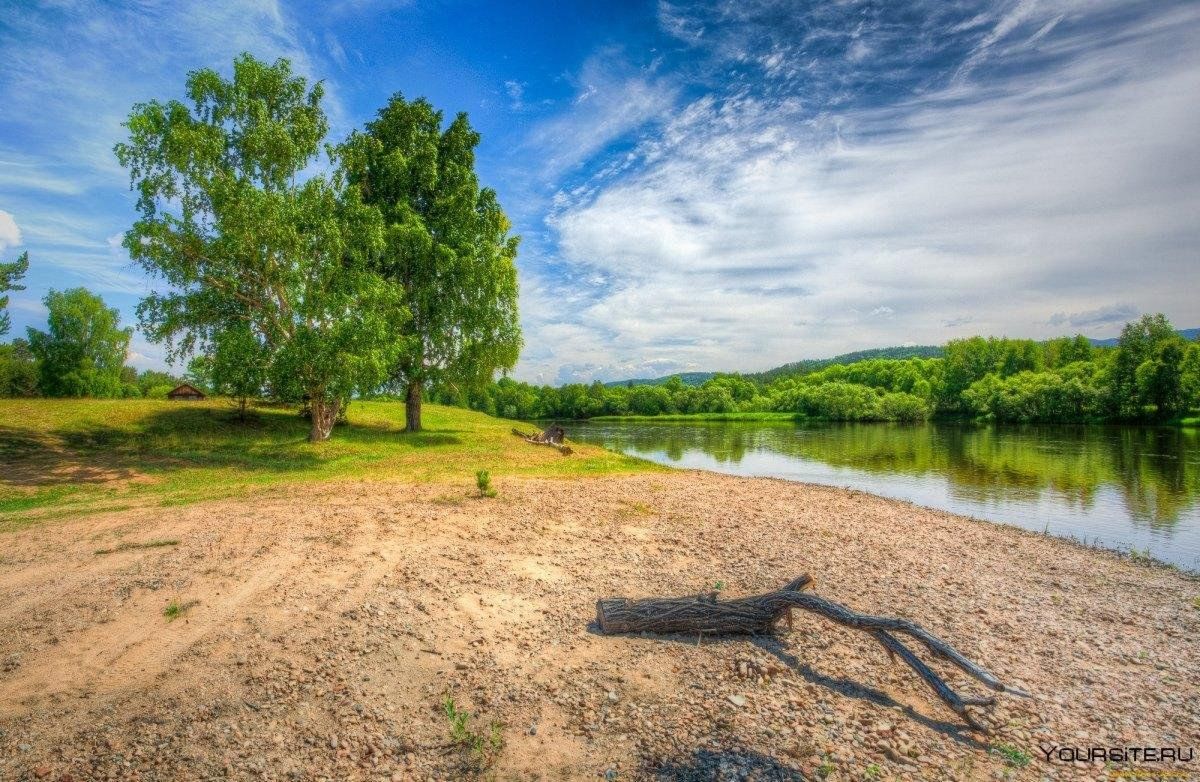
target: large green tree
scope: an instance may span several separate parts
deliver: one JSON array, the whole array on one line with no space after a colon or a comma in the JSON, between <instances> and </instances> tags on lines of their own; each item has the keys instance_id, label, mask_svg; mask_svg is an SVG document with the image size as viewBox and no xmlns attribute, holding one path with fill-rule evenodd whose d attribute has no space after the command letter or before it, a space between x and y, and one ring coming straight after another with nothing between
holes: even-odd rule
<instances>
[{"instance_id":1,"label":"large green tree","mask_svg":"<svg viewBox=\"0 0 1200 782\"><path fill-rule=\"evenodd\" d=\"M1112 366L1109 382L1109 411L1112 416L1126 418L1144 417L1146 404L1157 404L1172 397L1172 391L1162 384L1172 385L1171 379L1151 366L1142 370L1142 379L1139 383L1138 371L1146 361L1155 362L1156 355L1165 344L1179 339L1172 325L1164 315L1143 315L1140 319L1125 324L1121 333ZM1174 351L1168 350L1169 356L1157 356L1160 359L1174 360ZM1182 352L1177 358L1182 359Z\"/></svg>"},{"instance_id":2,"label":"large green tree","mask_svg":"<svg viewBox=\"0 0 1200 782\"><path fill-rule=\"evenodd\" d=\"M378 210L363 204L357 187L347 186L336 156L330 151L331 174L314 173L329 121L321 107L322 87L295 75L287 59L266 64L245 53L235 60L232 80L206 68L189 74L186 100L137 104L126 123L130 138L115 149L137 192L140 217L123 241L135 261L168 283L168 291L147 297L138 308L142 326L151 339L166 342L172 358L214 349L220 334L242 327L260 344L273 390L284 398L306 402L311 412L310 441L328 439L340 407L354 394L376 389L396 364L406 312L401 287L376 273L370 263L385 248Z\"/></svg>"},{"instance_id":3,"label":"large green tree","mask_svg":"<svg viewBox=\"0 0 1200 782\"><path fill-rule=\"evenodd\" d=\"M61 292L51 290L43 300L48 312L48 332L28 328L29 349L38 362L39 388L45 396L58 397L76 396L109 397L120 396L122 384L121 375L132 332L131 328L121 329L119 311L107 307L101 298L83 288L75 288Z\"/></svg>"},{"instance_id":4,"label":"large green tree","mask_svg":"<svg viewBox=\"0 0 1200 782\"><path fill-rule=\"evenodd\" d=\"M408 101L397 93L361 133L355 133L341 149L351 180L361 191L363 201L379 208L385 224L386 246L377 259L378 271L404 288L404 300L412 316L397 329L404 339L404 351L392 369L392 382L405 390L407 431L420 430L422 390L432 386L461 393L490 382L497 370L514 367L522 344L518 320L516 258L519 237L509 235L510 223L491 188L481 187L475 169L475 150L481 140L463 112L445 127L442 114L424 99Z\"/></svg>"},{"instance_id":5,"label":"large green tree","mask_svg":"<svg viewBox=\"0 0 1200 782\"><path fill-rule=\"evenodd\" d=\"M21 254L15 262L7 263L0 263L0 294L5 294L0 296L0 336L7 334L11 327L11 322L7 307L9 298L6 294L11 291L18 290L24 290L24 286L18 284L28 270L28 252Z\"/></svg>"}]
</instances>

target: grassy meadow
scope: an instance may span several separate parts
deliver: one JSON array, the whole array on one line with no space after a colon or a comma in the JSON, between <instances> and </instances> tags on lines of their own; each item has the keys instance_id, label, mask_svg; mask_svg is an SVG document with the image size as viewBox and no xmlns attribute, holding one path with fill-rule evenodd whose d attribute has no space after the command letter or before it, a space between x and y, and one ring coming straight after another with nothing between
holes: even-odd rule
<instances>
[{"instance_id":1,"label":"grassy meadow","mask_svg":"<svg viewBox=\"0 0 1200 782\"><path fill-rule=\"evenodd\" d=\"M404 408L401 402L356 401L350 405L347 424L336 427L331 441L314 445L307 442L308 424L291 407L256 408L246 422L240 422L230 401L176 402L151 400L37 399L0 399L0 533L39 520L149 504L170 505L238 495L279 484L346 479L384 478L461 484L465 491L474 485L476 470L489 470L494 480L513 475L565 478L659 469L650 464L591 446L573 443L574 454L564 457L554 449L529 445L511 434L513 426L529 431L535 427L459 408L425 405L423 431L415 435L404 434Z\"/></svg>"}]
</instances>

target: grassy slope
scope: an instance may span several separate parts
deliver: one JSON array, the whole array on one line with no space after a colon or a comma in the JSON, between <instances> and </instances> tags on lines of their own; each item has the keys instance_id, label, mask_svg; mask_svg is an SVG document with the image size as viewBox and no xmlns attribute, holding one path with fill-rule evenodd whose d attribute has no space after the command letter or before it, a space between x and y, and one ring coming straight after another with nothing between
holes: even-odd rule
<instances>
[{"instance_id":1,"label":"grassy slope","mask_svg":"<svg viewBox=\"0 0 1200 782\"><path fill-rule=\"evenodd\" d=\"M0 400L0 532L33 520L152 503L168 505L246 493L273 484L353 478L393 478L417 481L451 481L470 487L477 469L488 469L496 479L508 475L568 477L657 469L650 464L590 446L574 444L575 454L565 458L550 448L530 446L510 434L514 422L456 408L428 405L424 409L425 431L413 436L403 434L403 404L395 402L355 402L350 406L349 425L336 428L332 440L315 446L306 442L307 424L291 409L260 409L245 425L235 420L230 404L222 399L196 403L140 400Z\"/></svg>"}]
</instances>

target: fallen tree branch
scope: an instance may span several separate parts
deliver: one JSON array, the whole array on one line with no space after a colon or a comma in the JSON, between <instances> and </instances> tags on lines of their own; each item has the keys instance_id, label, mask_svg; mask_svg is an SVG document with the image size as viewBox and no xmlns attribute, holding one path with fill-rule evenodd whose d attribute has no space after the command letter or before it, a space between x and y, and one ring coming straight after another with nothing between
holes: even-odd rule
<instances>
[{"instance_id":1,"label":"fallen tree branch","mask_svg":"<svg viewBox=\"0 0 1200 782\"><path fill-rule=\"evenodd\" d=\"M647 632L658 633L736 634L772 632L780 620L786 620L791 627L791 610L797 608L818 614L836 623L870 633L888 652L890 657L902 660L953 710L974 728L984 728L968 711L966 707L993 705L994 698L965 698L959 695L935 672L894 635L898 633L913 637L936 656L947 660L994 691L1028 697L1027 693L1003 683L986 670L963 655L950 645L909 620L862 614L827 599L802 591L814 586L814 580L806 574L773 592L731 600L720 600L717 593L674 598L647 598L643 599L609 598L597 601L597 623L603 634Z\"/></svg>"},{"instance_id":2,"label":"fallen tree branch","mask_svg":"<svg viewBox=\"0 0 1200 782\"><path fill-rule=\"evenodd\" d=\"M564 444L565 430L560 426L555 425L535 434L524 433L515 428L511 429L513 434L520 437L530 444L547 445L556 448L564 456L573 453L572 449Z\"/></svg>"}]
</instances>

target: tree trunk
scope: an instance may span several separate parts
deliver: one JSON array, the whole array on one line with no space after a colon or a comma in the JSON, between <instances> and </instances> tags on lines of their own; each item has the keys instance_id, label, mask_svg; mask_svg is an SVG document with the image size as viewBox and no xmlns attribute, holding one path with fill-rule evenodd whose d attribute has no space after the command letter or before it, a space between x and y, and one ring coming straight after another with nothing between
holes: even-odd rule
<instances>
[{"instance_id":1,"label":"tree trunk","mask_svg":"<svg viewBox=\"0 0 1200 782\"><path fill-rule=\"evenodd\" d=\"M329 400L313 397L309 403L311 423L309 441L315 443L324 441L329 438L338 414L339 400Z\"/></svg>"},{"instance_id":2,"label":"tree trunk","mask_svg":"<svg viewBox=\"0 0 1200 782\"><path fill-rule=\"evenodd\" d=\"M897 657L915 671L938 697L973 727L983 727L966 709L970 706L988 706L995 702L993 698L960 696L935 672L895 637L897 633L909 636L927 648L935 657L945 659L992 690L1028 697L1026 692L1005 684L945 642L908 620L860 614L832 601L803 592L813 586L813 579L805 574L774 592L732 600L720 600L717 593L674 598L608 598L597 601L597 624L601 633L769 633L783 619L791 627L791 609L810 611L843 626L867 632L886 649L893 660Z\"/></svg>"},{"instance_id":3,"label":"tree trunk","mask_svg":"<svg viewBox=\"0 0 1200 782\"><path fill-rule=\"evenodd\" d=\"M407 387L405 402L406 432L417 432L421 430L421 410L422 392L421 383L416 381L410 381Z\"/></svg>"}]
</instances>

